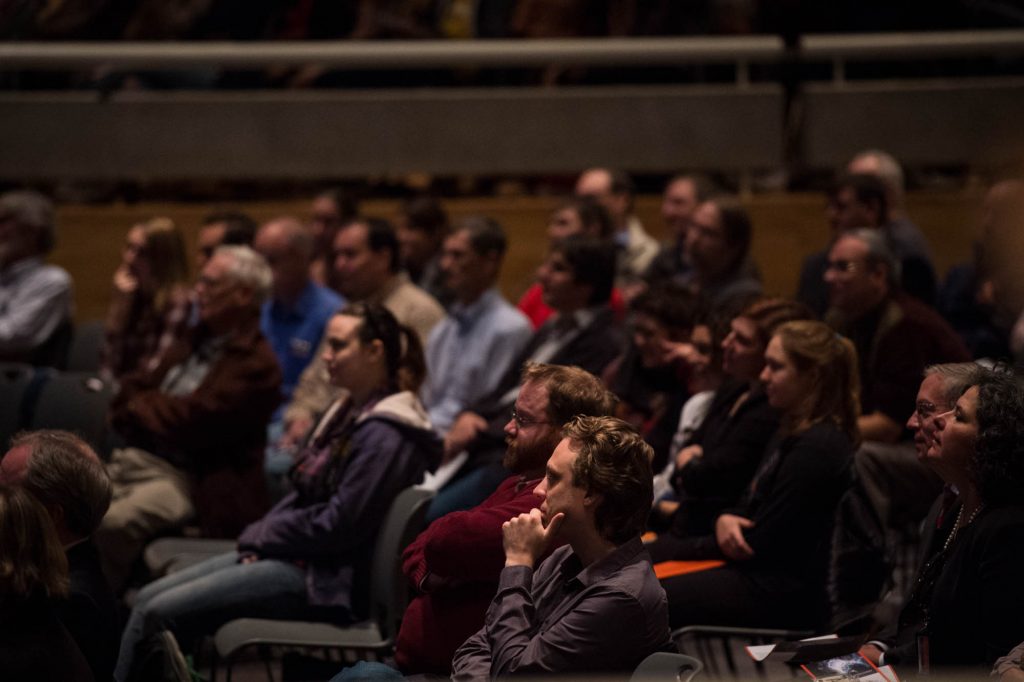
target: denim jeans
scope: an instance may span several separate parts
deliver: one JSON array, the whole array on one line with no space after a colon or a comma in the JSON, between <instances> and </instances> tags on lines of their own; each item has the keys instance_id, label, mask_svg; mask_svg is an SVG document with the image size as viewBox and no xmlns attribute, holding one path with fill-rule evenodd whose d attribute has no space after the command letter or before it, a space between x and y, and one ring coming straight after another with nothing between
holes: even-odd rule
<instances>
[{"instance_id":1,"label":"denim jeans","mask_svg":"<svg viewBox=\"0 0 1024 682\"><path fill-rule=\"evenodd\" d=\"M263 559L245 564L238 563L238 553L230 552L207 560L153 582L140 591L124 632L115 677L118 682L126 680L132 668L138 645L155 633L169 628L181 639L210 633L226 622L241 617L299 619L310 616L312 609L308 603L304 570L293 563L271 559Z\"/></svg>"},{"instance_id":2,"label":"denim jeans","mask_svg":"<svg viewBox=\"0 0 1024 682\"><path fill-rule=\"evenodd\" d=\"M333 677L329 682L352 682L386 680L395 681L405 679L401 672L383 663L372 661L360 661L355 664L345 668Z\"/></svg>"}]
</instances>

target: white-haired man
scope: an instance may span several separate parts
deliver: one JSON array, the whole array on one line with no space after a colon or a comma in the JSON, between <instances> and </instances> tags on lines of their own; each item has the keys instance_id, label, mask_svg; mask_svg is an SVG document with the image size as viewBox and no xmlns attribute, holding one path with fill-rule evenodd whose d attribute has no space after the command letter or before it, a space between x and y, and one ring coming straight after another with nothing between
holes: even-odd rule
<instances>
[{"instance_id":1,"label":"white-haired man","mask_svg":"<svg viewBox=\"0 0 1024 682\"><path fill-rule=\"evenodd\" d=\"M267 423L280 398L281 370L270 346L259 330L260 306L270 291L272 275L265 259L247 246L224 246L217 249L202 271L195 287L199 322L193 334L174 345L157 368L126 377L111 407L111 423L129 446L115 451L108 469L114 486L114 500L96 536L104 561L104 567L114 587L120 588L147 540L197 517L205 534L232 537L266 510L266 497L262 473Z\"/></svg>"}]
</instances>

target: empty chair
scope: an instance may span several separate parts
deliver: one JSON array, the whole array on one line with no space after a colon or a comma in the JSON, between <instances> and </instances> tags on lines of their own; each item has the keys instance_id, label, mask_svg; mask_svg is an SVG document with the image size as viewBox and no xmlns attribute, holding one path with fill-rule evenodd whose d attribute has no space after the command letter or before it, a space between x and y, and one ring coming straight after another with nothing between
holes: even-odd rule
<instances>
[{"instance_id":1,"label":"empty chair","mask_svg":"<svg viewBox=\"0 0 1024 682\"><path fill-rule=\"evenodd\" d=\"M696 658L683 654L664 652L655 652L643 660L636 669L631 677L629 682L690 682L703 668L702 663Z\"/></svg>"},{"instance_id":2,"label":"empty chair","mask_svg":"<svg viewBox=\"0 0 1024 682\"><path fill-rule=\"evenodd\" d=\"M91 373L68 372L55 374L42 385L29 425L33 429L62 429L76 433L85 440L103 457L109 454L109 441L107 425L107 412L112 396L112 388Z\"/></svg>"}]
</instances>

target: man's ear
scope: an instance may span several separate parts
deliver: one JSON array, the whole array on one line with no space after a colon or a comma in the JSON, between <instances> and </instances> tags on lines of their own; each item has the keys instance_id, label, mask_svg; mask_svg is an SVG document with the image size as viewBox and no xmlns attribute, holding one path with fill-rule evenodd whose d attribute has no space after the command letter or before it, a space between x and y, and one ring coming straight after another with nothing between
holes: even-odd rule
<instances>
[{"instance_id":1,"label":"man's ear","mask_svg":"<svg viewBox=\"0 0 1024 682\"><path fill-rule=\"evenodd\" d=\"M584 497L583 502L584 506L590 508L596 508L603 500L603 495L598 493L587 492Z\"/></svg>"},{"instance_id":2,"label":"man's ear","mask_svg":"<svg viewBox=\"0 0 1024 682\"><path fill-rule=\"evenodd\" d=\"M240 285L236 287L234 291L235 299L238 303L240 307L246 307L255 306L256 295L253 289L247 286Z\"/></svg>"}]
</instances>

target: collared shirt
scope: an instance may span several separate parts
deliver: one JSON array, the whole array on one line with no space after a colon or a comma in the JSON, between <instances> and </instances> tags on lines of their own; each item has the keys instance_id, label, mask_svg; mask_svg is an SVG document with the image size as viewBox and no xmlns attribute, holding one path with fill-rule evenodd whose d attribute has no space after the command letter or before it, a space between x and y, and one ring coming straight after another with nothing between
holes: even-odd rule
<instances>
[{"instance_id":1,"label":"collared shirt","mask_svg":"<svg viewBox=\"0 0 1024 682\"><path fill-rule=\"evenodd\" d=\"M529 322L525 316L503 299L496 289L489 289L476 301L468 305L453 304L450 314L431 331L426 349L428 377L420 393L435 429L443 433L447 431L458 414L492 391L499 383L512 363L525 347L532 335Z\"/></svg>"},{"instance_id":2,"label":"collared shirt","mask_svg":"<svg viewBox=\"0 0 1024 682\"><path fill-rule=\"evenodd\" d=\"M28 258L19 261L0 271L0 354L7 355L28 353L40 346L50 338L62 322L70 318L72 310L71 279L67 272L56 266L44 264L39 258Z\"/></svg>"},{"instance_id":3,"label":"collared shirt","mask_svg":"<svg viewBox=\"0 0 1024 682\"><path fill-rule=\"evenodd\" d=\"M544 324L554 327L543 342L539 345L530 358L531 361L541 363L547 362L579 334L581 330L589 326L597 315L598 308L586 308L575 311L568 316L556 314Z\"/></svg>"},{"instance_id":4,"label":"collared shirt","mask_svg":"<svg viewBox=\"0 0 1024 682\"><path fill-rule=\"evenodd\" d=\"M484 627L455 652L453 680L491 679L512 674L533 675L549 673L615 672L634 669L647 655L671 646L666 596L653 571L649 556L638 538L633 538L591 565L584 567L569 545L558 549L534 571L523 565L503 568L497 593L487 613Z\"/></svg>"},{"instance_id":5,"label":"collared shirt","mask_svg":"<svg viewBox=\"0 0 1024 682\"><path fill-rule=\"evenodd\" d=\"M180 363L170 368L162 380L160 387L161 392L174 397L190 396L202 384L213 365L220 361L227 340L226 336L206 339L198 345L191 354Z\"/></svg>"},{"instance_id":6,"label":"collared shirt","mask_svg":"<svg viewBox=\"0 0 1024 682\"><path fill-rule=\"evenodd\" d=\"M331 316L343 306L344 300L328 288L309 282L292 306L276 299L270 299L263 304L261 311L260 328L269 341L280 364L283 373L282 394L285 400L289 399L302 372L313 358Z\"/></svg>"}]
</instances>

